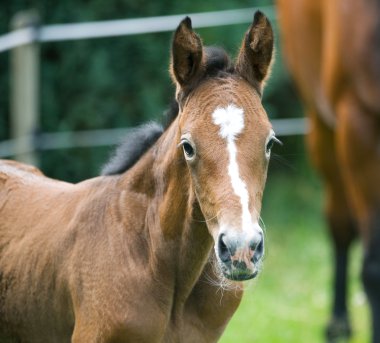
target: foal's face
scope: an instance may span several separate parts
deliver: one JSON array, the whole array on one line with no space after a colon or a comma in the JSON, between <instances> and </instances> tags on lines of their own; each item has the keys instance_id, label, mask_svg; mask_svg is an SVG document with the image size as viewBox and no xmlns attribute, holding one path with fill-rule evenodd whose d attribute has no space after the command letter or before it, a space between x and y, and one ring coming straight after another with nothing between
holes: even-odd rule
<instances>
[{"instance_id":1,"label":"foal's face","mask_svg":"<svg viewBox=\"0 0 380 343\"><path fill-rule=\"evenodd\" d=\"M270 149L274 139L274 134L258 95L245 80L237 78L227 78L225 79L211 79L203 83L189 98L181 113L180 124L181 142L184 157L190 171L194 189L209 230L215 240L215 252L224 275L230 279L239 280L249 279L256 275L264 250L263 232L259 224L259 216L270 154Z\"/></svg>"},{"instance_id":2,"label":"foal's face","mask_svg":"<svg viewBox=\"0 0 380 343\"><path fill-rule=\"evenodd\" d=\"M177 87L177 99L180 106L180 125L179 140L191 177L194 191L210 232L214 239L216 255L224 275L232 280L245 280L255 276L264 251L264 243L263 232L259 225L259 216L271 145L275 139L265 112L261 105L260 93L272 58L273 40L273 32L267 19L261 12L256 12L253 22L245 36L236 63L232 64L226 55L215 50L205 50L199 37L192 31L190 18L186 18L178 27L173 38L171 72Z\"/></svg>"}]
</instances>

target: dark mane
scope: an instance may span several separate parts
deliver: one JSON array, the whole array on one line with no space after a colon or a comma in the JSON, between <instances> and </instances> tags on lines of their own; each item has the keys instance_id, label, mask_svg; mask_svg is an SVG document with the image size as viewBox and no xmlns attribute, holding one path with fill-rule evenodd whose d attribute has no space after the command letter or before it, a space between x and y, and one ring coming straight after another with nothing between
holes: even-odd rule
<instances>
[{"instance_id":1,"label":"dark mane","mask_svg":"<svg viewBox=\"0 0 380 343\"><path fill-rule=\"evenodd\" d=\"M120 174L132 167L137 161L157 140L163 132L163 127L159 124L151 121L150 123L144 124L132 130L125 139L116 149L109 161L104 166L101 173L103 175L111 175Z\"/></svg>"},{"instance_id":2,"label":"dark mane","mask_svg":"<svg viewBox=\"0 0 380 343\"><path fill-rule=\"evenodd\" d=\"M112 154L110 159L103 167L101 173L103 175L113 175L120 174L131 168L149 148L153 146L168 126L174 121L178 114L178 104L174 99L164 115L164 121L163 125L156 122L149 122L141 125L131 130L125 138L119 145Z\"/></svg>"},{"instance_id":3,"label":"dark mane","mask_svg":"<svg viewBox=\"0 0 380 343\"><path fill-rule=\"evenodd\" d=\"M169 108L166 112L164 118L164 125L154 122L150 122L137 127L131 131L120 145L116 149L113 153L109 161L102 167L101 175L114 175L123 173L132 167L149 148L153 146L165 130L174 121L178 114L179 110L177 101L173 100ZM233 73L234 69L233 65L227 53L222 48L216 47L205 47L206 62L204 78L213 77L224 77Z\"/></svg>"}]
</instances>

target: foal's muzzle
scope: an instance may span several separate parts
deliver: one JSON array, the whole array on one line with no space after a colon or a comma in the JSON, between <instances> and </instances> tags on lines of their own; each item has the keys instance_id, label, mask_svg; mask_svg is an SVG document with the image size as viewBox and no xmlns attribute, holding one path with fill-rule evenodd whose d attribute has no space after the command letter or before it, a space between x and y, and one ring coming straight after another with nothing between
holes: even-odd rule
<instances>
[{"instance_id":1,"label":"foal's muzzle","mask_svg":"<svg viewBox=\"0 0 380 343\"><path fill-rule=\"evenodd\" d=\"M240 233L232 232L221 233L218 238L217 248L217 252L221 265L222 270L225 277L232 280L239 281L247 280L255 277L259 271L259 266L264 253L264 239L261 231L255 231L249 234L244 232Z\"/></svg>"}]
</instances>

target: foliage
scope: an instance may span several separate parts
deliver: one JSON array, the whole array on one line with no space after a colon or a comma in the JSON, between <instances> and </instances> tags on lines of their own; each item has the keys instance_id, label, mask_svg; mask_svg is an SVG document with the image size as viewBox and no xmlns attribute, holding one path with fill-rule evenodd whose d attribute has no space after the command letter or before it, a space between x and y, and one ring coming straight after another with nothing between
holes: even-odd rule
<instances>
[{"instance_id":1,"label":"foliage","mask_svg":"<svg viewBox=\"0 0 380 343\"><path fill-rule=\"evenodd\" d=\"M175 90L168 75L169 52L171 33L156 33L142 35L63 42L45 43L41 47L40 131L47 132L85 130L133 126L148 120L160 118ZM253 2L245 0L224 1L216 0L205 1L197 0L176 1L130 0L91 1L77 0L56 1L53 5L49 0L13 0L0 3L0 33L8 32L9 20L17 11L35 7L40 14L42 24L69 23L126 18L130 18L242 8L263 5L272 2L267 0ZM71 149L42 152L40 156L42 170L49 176L70 181L78 181L98 174L100 167L107 157L110 148ZM277 55L277 62L273 71L273 76L265 93L264 100L269 113L276 117L294 116L294 108L299 109L288 77L282 68L281 59ZM207 44L223 45L229 52L235 54L239 46L247 25L234 25L198 30ZM5 68L0 77L0 139L9 138L9 68ZM9 65L9 53L2 53L0 57L0 65Z\"/></svg>"}]
</instances>

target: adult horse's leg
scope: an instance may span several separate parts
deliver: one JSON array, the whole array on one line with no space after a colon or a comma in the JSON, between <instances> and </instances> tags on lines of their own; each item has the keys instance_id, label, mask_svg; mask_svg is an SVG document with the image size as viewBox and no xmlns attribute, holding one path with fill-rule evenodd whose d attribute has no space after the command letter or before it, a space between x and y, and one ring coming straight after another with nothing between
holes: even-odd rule
<instances>
[{"instance_id":1,"label":"adult horse's leg","mask_svg":"<svg viewBox=\"0 0 380 343\"><path fill-rule=\"evenodd\" d=\"M347 291L348 285L347 280L349 261L349 250L354 237L355 227L349 216L349 208L342 203L332 205L332 201L341 201L341 196L335 191L338 187L334 189L327 188L327 192L332 194L328 203L327 212L327 216L329 227L333 242L334 264L333 297L332 316L326 328L326 337L328 342L333 342L341 337L348 338L351 336L351 327L348 314L347 305ZM346 234L342 234L342 230L347 230ZM338 214L338 210L344 210Z\"/></svg>"},{"instance_id":2,"label":"adult horse's leg","mask_svg":"<svg viewBox=\"0 0 380 343\"><path fill-rule=\"evenodd\" d=\"M338 109L340 120L338 146L341 160L344 167L346 184L349 188L351 200L354 206L359 223L365 251L362 270L362 280L370 305L372 316L373 343L380 343L380 224L380 185L379 181L380 171L380 152L379 148L380 130L380 116L378 112L372 111L357 99L354 94L347 93L340 103Z\"/></svg>"},{"instance_id":3,"label":"adult horse's leg","mask_svg":"<svg viewBox=\"0 0 380 343\"><path fill-rule=\"evenodd\" d=\"M326 201L325 212L331 236L334 256L333 297L332 316L326 330L326 337L328 342L332 342L338 338L343 337L349 337L351 334L351 327L349 321L347 307L347 276L349 248L356 235L356 226L351 214L342 180L341 172L338 163L335 149L336 143L336 139L334 131L328 127L318 114L314 111L309 111L309 115L311 123L311 131L308 137L308 144L313 162L323 178L325 184L326 194Z\"/></svg>"},{"instance_id":4,"label":"adult horse's leg","mask_svg":"<svg viewBox=\"0 0 380 343\"><path fill-rule=\"evenodd\" d=\"M380 248L380 214L378 209L376 215L374 212L374 217L371 221L370 226L369 240L366 248L365 253L362 271L362 278L365 290L370 304L372 315L372 327L373 343L380 343Z\"/></svg>"}]
</instances>

